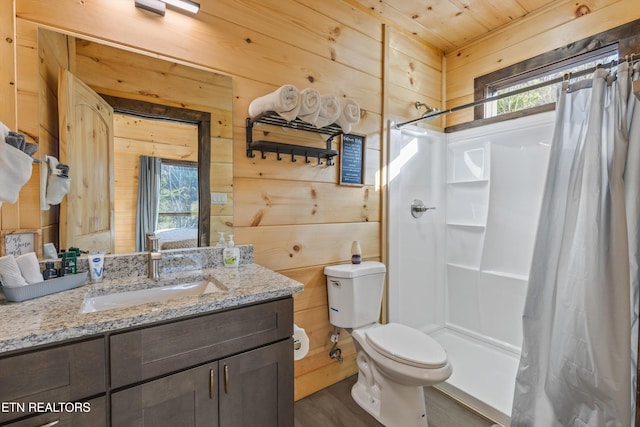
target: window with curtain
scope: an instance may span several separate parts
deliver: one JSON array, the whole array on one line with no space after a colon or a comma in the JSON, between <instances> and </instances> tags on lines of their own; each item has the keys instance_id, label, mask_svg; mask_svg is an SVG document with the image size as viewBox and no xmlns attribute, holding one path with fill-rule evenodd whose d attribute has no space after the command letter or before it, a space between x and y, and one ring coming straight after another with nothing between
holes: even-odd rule
<instances>
[{"instance_id":1,"label":"window with curtain","mask_svg":"<svg viewBox=\"0 0 640 427\"><path fill-rule=\"evenodd\" d=\"M492 72L474 79L474 100L479 100L548 81L572 73L617 59L622 60L627 56L640 51L640 20L636 20L558 48ZM473 127L537 113L554 110L559 86L554 84L520 94L506 97L500 100L476 106L474 110L474 121L448 127L447 132ZM575 75L571 81L576 82Z\"/></svg>"},{"instance_id":2,"label":"window with curtain","mask_svg":"<svg viewBox=\"0 0 640 427\"><path fill-rule=\"evenodd\" d=\"M591 68L599 64L607 63L618 59L617 45L611 45L604 48L569 58L565 60L497 81L485 83L484 88L485 97L500 95L531 86L547 82ZM555 83L536 88L491 102L484 104L484 118L493 117L557 103L558 89L561 83ZM583 79L591 78L591 74L579 77Z\"/></svg>"}]
</instances>

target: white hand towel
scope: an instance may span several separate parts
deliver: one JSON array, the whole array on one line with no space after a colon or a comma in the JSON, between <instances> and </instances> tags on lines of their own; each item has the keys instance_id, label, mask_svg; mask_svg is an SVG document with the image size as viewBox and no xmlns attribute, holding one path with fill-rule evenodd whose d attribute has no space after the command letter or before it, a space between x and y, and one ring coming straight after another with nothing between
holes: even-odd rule
<instances>
[{"instance_id":1,"label":"white hand towel","mask_svg":"<svg viewBox=\"0 0 640 427\"><path fill-rule=\"evenodd\" d=\"M54 156L45 156L45 160L48 165L46 193L46 203L49 205L56 205L60 204L63 198L70 190L70 176L62 176L58 168L59 162Z\"/></svg>"},{"instance_id":2,"label":"white hand towel","mask_svg":"<svg viewBox=\"0 0 640 427\"><path fill-rule=\"evenodd\" d=\"M276 111L283 119L290 121L295 119L300 108L299 100L300 96L299 90L294 85L283 85L275 91L266 95L257 98L252 101L249 106L249 116L253 118L262 113L268 111Z\"/></svg>"},{"instance_id":3,"label":"white hand towel","mask_svg":"<svg viewBox=\"0 0 640 427\"><path fill-rule=\"evenodd\" d=\"M8 255L0 258L0 278L2 281L3 286L10 287L26 286L28 284L23 277L13 255Z\"/></svg>"},{"instance_id":4,"label":"white hand towel","mask_svg":"<svg viewBox=\"0 0 640 427\"><path fill-rule=\"evenodd\" d=\"M320 112L320 106L321 98L320 94L316 89L310 88L305 88L300 93L300 109L298 113L298 118L308 123L313 124L317 121L318 116Z\"/></svg>"},{"instance_id":5,"label":"white hand towel","mask_svg":"<svg viewBox=\"0 0 640 427\"><path fill-rule=\"evenodd\" d=\"M31 177L33 161L32 157L20 150L0 140L0 201L5 201L11 203L15 203L18 199L18 195L21 188Z\"/></svg>"},{"instance_id":6,"label":"white hand towel","mask_svg":"<svg viewBox=\"0 0 640 427\"><path fill-rule=\"evenodd\" d=\"M37 258L35 252L30 252L17 256L15 259L20 271L22 276L28 284L31 284L43 282L43 276L40 270L40 266Z\"/></svg>"},{"instance_id":7,"label":"white hand towel","mask_svg":"<svg viewBox=\"0 0 640 427\"><path fill-rule=\"evenodd\" d=\"M337 124L341 126L343 132L348 134L351 130L351 126L358 123L360 119L360 108L357 102L352 99L348 98L341 102L341 114L337 120Z\"/></svg>"},{"instance_id":8,"label":"white hand towel","mask_svg":"<svg viewBox=\"0 0 640 427\"><path fill-rule=\"evenodd\" d=\"M0 142L5 143L5 139L9 134L10 130L4 123L0 121Z\"/></svg>"},{"instance_id":9,"label":"white hand towel","mask_svg":"<svg viewBox=\"0 0 640 427\"><path fill-rule=\"evenodd\" d=\"M337 120L340 115L341 111L341 107L337 97L333 94L321 95L321 101L320 110L318 118L314 124L317 128L321 128L333 124Z\"/></svg>"}]
</instances>

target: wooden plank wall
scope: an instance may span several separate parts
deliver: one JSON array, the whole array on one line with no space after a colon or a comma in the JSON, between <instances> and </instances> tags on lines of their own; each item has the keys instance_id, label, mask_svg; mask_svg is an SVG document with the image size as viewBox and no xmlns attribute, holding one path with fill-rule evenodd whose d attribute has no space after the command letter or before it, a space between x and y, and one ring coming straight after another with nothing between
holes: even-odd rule
<instances>
[{"instance_id":1,"label":"wooden plank wall","mask_svg":"<svg viewBox=\"0 0 640 427\"><path fill-rule=\"evenodd\" d=\"M412 38L399 28L384 29L376 16L341 0L299 0L283 2L276 0L201 0L202 10L195 18L170 11L163 18L135 9L132 1L77 0L15 0L18 21L30 22L135 49L194 66L217 70L233 77L233 175L236 243L254 243L257 262L305 283L305 291L295 297L295 321L309 332L311 344L310 356L296 363L295 398L301 398L356 372L353 347L346 333L341 342L345 359L343 365L328 359L329 327L323 270L324 265L349 261L351 240L360 240L365 259L380 259L384 252L381 165L386 149L385 121L417 118L420 112L412 106L417 101L437 105L443 103L442 75L446 73L447 106L468 102L472 96L473 77L599 31L638 18L635 0L585 0L593 13L577 19L573 14L575 5L567 0L558 10L548 10L525 18L516 26L505 26L493 36L446 56L446 72L440 60L442 52ZM357 99L363 110L361 123L352 130L367 137L366 186L359 188L338 186L338 168L275 160L272 154L267 160L246 158L244 121L250 101L286 83ZM18 97L19 119L34 112L29 110L27 100ZM0 69L2 85L11 80L11 70ZM0 121L12 115L0 107ZM16 220L2 208L3 228L7 217ZM466 120L453 117L447 125ZM0 12L8 13L5 1Z\"/></svg>"},{"instance_id":2,"label":"wooden plank wall","mask_svg":"<svg viewBox=\"0 0 640 427\"><path fill-rule=\"evenodd\" d=\"M295 321L309 332L312 348L308 357L296 363L295 395L298 399L336 382L356 372L354 349L348 334L343 334L341 344L345 361L341 364L328 358L330 332L323 267L329 264L349 261L352 240L360 240L365 259L381 259L381 191L381 159L384 148L382 84L384 70L382 25L378 20L340 0L321 2L302 0L288 2L268 1L202 1L202 10L195 18L170 11L163 18L135 9L132 2L115 2L107 0L58 1L16 0L16 11L18 24L42 25L57 30L146 53L195 67L216 70L233 77L233 153L221 145L214 146L212 151L221 150L233 158L234 229L237 243L253 243L257 262L303 282L307 288L295 298ZM276 89L287 82L300 88L313 87L322 92L357 99L362 109L361 122L352 131L366 136L365 186L355 187L338 186L338 167L277 160L271 154L267 160L246 158L244 124L250 100ZM412 99L404 100L400 91L391 104L396 117L402 119L414 118L417 112L411 105L418 99L440 104L441 74L438 50L399 34L393 44L394 52L403 57L403 63L387 73L396 76L391 79ZM108 67L99 61L83 61L78 57L77 71L90 66L94 69L81 77L94 87L107 87L91 79L108 79ZM137 77L135 66L118 86L124 86Z\"/></svg>"},{"instance_id":3,"label":"wooden plank wall","mask_svg":"<svg viewBox=\"0 0 640 427\"><path fill-rule=\"evenodd\" d=\"M550 6L527 16L460 49L446 53L446 92L447 108L465 104L473 101L474 85L474 78L543 53L640 18L640 10L637 0L584 0L579 2L571 1L556 2ZM446 115L446 126L473 121L473 108ZM591 13L581 14L587 9Z\"/></svg>"}]
</instances>

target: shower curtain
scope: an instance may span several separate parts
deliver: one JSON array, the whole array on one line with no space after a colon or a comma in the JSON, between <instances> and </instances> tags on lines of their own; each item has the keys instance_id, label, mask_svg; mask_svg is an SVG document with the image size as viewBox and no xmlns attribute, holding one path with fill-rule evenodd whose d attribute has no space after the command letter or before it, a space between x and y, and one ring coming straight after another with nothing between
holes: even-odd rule
<instances>
[{"instance_id":1,"label":"shower curtain","mask_svg":"<svg viewBox=\"0 0 640 427\"><path fill-rule=\"evenodd\" d=\"M633 71L626 61L617 67L617 75L604 69L596 69L592 80L563 85L556 112L556 121L523 318L523 346L516 382L511 419L511 427L631 426L635 388L636 343L632 331L637 321L638 258L640 178L640 104L632 92Z\"/></svg>"}]
</instances>

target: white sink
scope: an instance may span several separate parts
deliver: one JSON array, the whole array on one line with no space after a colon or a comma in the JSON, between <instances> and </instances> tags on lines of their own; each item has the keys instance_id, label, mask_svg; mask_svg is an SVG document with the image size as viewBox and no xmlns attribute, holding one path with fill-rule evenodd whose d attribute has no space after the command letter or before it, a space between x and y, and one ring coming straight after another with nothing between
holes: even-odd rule
<instances>
[{"instance_id":1,"label":"white sink","mask_svg":"<svg viewBox=\"0 0 640 427\"><path fill-rule=\"evenodd\" d=\"M195 282L162 286L150 287L143 289L116 292L104 295L99 295L93 296L87 295L84 300L80 310L81 313L90 313L113 309L129 307L155 302L160 302L183 297L193 296L197 296L214 292L222 292L226 290L218 281L204 280Z\"/></svg>"}]
</instances>

